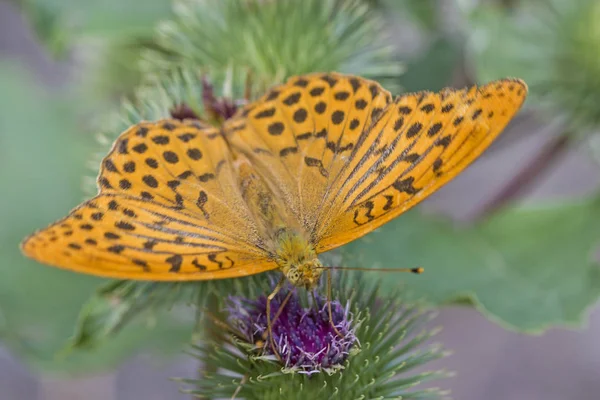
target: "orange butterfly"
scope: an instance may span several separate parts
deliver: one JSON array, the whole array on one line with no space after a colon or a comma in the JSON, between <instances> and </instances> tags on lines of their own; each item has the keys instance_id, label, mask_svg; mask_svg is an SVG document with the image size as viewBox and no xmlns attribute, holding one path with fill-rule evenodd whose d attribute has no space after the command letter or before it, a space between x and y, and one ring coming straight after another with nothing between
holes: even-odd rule
<instances>
[{"instance_id":1,"label":"orange butterfly","mask_svg":"<svg viewBox=\"0 0 600 400\"><path fill-rule=\"evenodd\" d=\"M206 280L239 277L279 268L293 285L313 288L324 270L316 255L361 237L408 210L457 175L488 147L520 108L528 92L524 82L514 79L499 80L478 88L407 94L394 99L376 83L363 78L333 73L295 77L239 111L219 129L194 120L165 120L139 123L121 134L102 163L98 180L99 194L72 211L67 217L28 237L22 244L23 252L34 260L75 271L115 278L150 280Z\"/></svg>"}]
</instances>

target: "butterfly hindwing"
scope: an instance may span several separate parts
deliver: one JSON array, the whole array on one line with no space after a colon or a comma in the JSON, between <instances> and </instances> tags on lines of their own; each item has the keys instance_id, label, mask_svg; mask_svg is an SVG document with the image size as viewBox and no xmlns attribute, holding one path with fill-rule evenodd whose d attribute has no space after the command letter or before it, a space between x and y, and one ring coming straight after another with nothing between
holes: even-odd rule
<instances>
[{"instance_id":1,"label":"butterfly hindwing","mask_svg":"<svg viewBox=\"0 0 600 400\"><path fill-rule=\"evenodd\" d=\"M217 129L204 127L193 121L164 120L153 123L141 123L131 128L120 136L108 156L103 160L99 178L100 194L71 212L68 217L24 240L23 249L26 254L39 261L87 273L118 278L162 280L213 279L247 275L275 268L275 264L267 261L267 255L261 248L262 239L258 237L255 224L241 195L227 146Z\"/></svg>"},{"instance_id":2,"label":"butterfly hindwing","mask_svg":"<svg viewBox=\"0 0 600 400\"><path fill-rule=\"evenodd\" d=\"M522 105L527 92L527 86L520 80L507 79L494 82L479 88L456 90L446 89L439 93L422 92L399 97L384 111L380 119L369 129L364 131L330 195L325 201L337 215L327 220L322 219L318 234L320 241L317 247L319 252L340 246L377 228L415 205L453 178L483 152L506 126Z\"/></svg>"}]
</instances>

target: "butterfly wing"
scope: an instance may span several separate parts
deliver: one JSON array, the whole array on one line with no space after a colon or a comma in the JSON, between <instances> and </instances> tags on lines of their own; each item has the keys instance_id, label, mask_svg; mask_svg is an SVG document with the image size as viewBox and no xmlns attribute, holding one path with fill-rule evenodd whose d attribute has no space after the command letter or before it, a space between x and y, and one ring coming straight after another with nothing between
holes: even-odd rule
<instances>
[{"instance_id":1,"label":"butterfly wing","mask_svg":"<svg viewBox=\"0 0 600 400\"><path fill-rule=\"evenodd\" d=\"M140 123L120 135L108 156L103 160L98 181L101 194L72 211L66 218L32 235L23 242L22 247L25 254L41 262L77 271L115 278L158 280L199 280L224 278L248 275L276 268L262 249L262 239L258 236L255 224L239 191L239 183L232 165L231 154L218 129L203 126L194 121L165 120L154 123Z\"/></svg>"},{"instance_id":2,"label":"butterfly wing","mask_svg":"<svg viewBox=\"0 0 600 400\"><path fill-rule=\"evenodd\" d=\"M329 189L338 181L337 177L346 164L360 133L368 127L391 101L391 95L375 82L356 77L333 73L329 74L314 74L292 78L286 84L275 87L260 99L244 108L237 117L227 122L224 127L225 136L234 152L250 160L255 169L270 186L271 190L287 209L286 214L291 217L287 225L298 225L316 242L314 235L319 220L328 217L322 213Z\"/></svg>"},{"instance_id":3,"label":"butterfly wing","mask_svg":"<svg viewBox=\"0 0 600 400\"><path fill-rule=\"evenodd\" d=\"M527 94L527 88L524 82L513 78L493 82L482 87L459 90L446 89L438 93L423 92L401 96L388 106L371 128L362 132L324 202L328 207L322 212L336 217L321 219L316 235L320 239L316 250L324 251L337 247L366 234L401 214L424 199L458 174L480 155L500 133L520 108Z\"/></svg>"}]
</instances>

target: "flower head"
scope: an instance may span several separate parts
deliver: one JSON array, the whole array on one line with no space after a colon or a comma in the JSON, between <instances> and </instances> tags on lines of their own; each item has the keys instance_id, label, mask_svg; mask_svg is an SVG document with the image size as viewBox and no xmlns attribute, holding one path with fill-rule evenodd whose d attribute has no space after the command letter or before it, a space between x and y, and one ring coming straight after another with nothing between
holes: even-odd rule
<instances>
[{"instance_id":1,"label":"flower head","mask_svg":"<svg viewBox=\"0 0 600 400\"><path fill-rule=\"evenodd\" d=\"M316 295L312 298L315 303L306 307L302 305L296 289L292 289L289 300L284 304L287 293L279 292L271 302L271 313L273 340L275 345L275 350L280 357L286 368L301 373L310 374L325 370L331 371L341 369L352 348L358 344L354 331L354 322L348 306L344 307L337 301L333 301L331 305L333 326L330 320L326 298ZM268 326L266 308L268 299L264 295L254 300L230 296L227 306L228 320L229 324L242 334L249 343L263 341L268 335ZM265 354L275 355L268 342L263 345Z\"/></svg>"},{"instance_id":2,"label":"flower head","mask_svg":"<svg viewBox=\"0 0 600 400\"><path fill-rule=\"evenodd\" d=\"M181 66L186 65L218 72L227 70L235 77L246 76L248 72L252 72L257 86L261 91L294 75L322 71L335 71L358 74L372 78L378 78L389 88L398 89L397 78L405 69L395 55L384 31L383 17L362 0L321 0L289 1L229 0L214 2L193 0L176 0L173 8L174 14L173 19L160 23L156 38L156 45L145 52L143 64L147 72L170 71L174 65Z\"/></svg>"},{"instance_id":3,"label":"flower head","mask_svg":"<svg viewBox=\"0 0 600 400\"><path fill-rule=\"evenodd\" d=\"M228 298L226 305L228 331L236 333L215 335L215 339L193 347L193 354L202 364L219 366L215 373L207 372L203 379L181 380L195 387L188 392L202 398L218 398L271 399L370 398L443 399L446 393L436 388L419 390L416 386L428 381L449 376L443 371L423 371L423 365L446 354L438 347L424 343L436 332L422 328L429 318L415 307L404 304L398 295L388 298L379 297L378 290L359 275L345 274L336 280L336 294L332 303L332 318L342 337L337 335L330 324L326 300L318 295L314 300L302 289L280 293L271 301L273 318L288 296L290 297L272 325L275 347L282 359L277 359L264 335L266 330L266 296L237 296ZM264 288L264 293L269 293L273 285Z\"/></svg>"}]
</instances>

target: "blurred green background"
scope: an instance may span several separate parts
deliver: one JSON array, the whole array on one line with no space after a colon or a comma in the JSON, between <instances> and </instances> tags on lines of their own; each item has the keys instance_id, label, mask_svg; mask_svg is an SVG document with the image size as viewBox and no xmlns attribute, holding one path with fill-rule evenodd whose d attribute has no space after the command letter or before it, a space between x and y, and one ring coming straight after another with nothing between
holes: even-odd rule
<instances>
[{"instance_id":1,"label":"blurred green background","mask_svg":"<svg viewBox=\"0 0 600 400\"><path fill-rule=\"evenodd\" d=\"M93 349L61 353L75 329L80 311L104 280L44 267L21 257L17 245L24 236L60 217L90 194L96 156L108 147L97 139L99 131L109 141L121 132L111 124L123 98L147 100L155 91L139 92L148 79L167 75L174 66L207 67L217 75L253 69L264 86L294 73L335 69L376 78L395 94L482 82L506 76L522 77L532 90L525 108L483 158L421 206L374 233L341 249L348 264L394 267L426 266L427 273L421 276L386 276L384 289L405 285L407 294L441 308L436 324L446 327L438 339L456 354L439 363L460 373L458 378L446 383L457 399L591 400L597 398L600 363L600 315L596 305L600 288L598 253L600 222L598 125L600 118L600 8L596 1L522 0L385 0L327 1L329 15L292 0L253 2L244 0L210 1L95 1L30 0L0 3L0 247L0 387L3 399L183 399L167 376L195 376L194 362L178 355L192 332L192 322L184 312L161 312L142 316ZM85 307L112 322L119 313L92 302ZM316 46L309 43L310 33L329 38ZM252 2L265 9L243 8Z\"/></svg>"}]
</instances>

